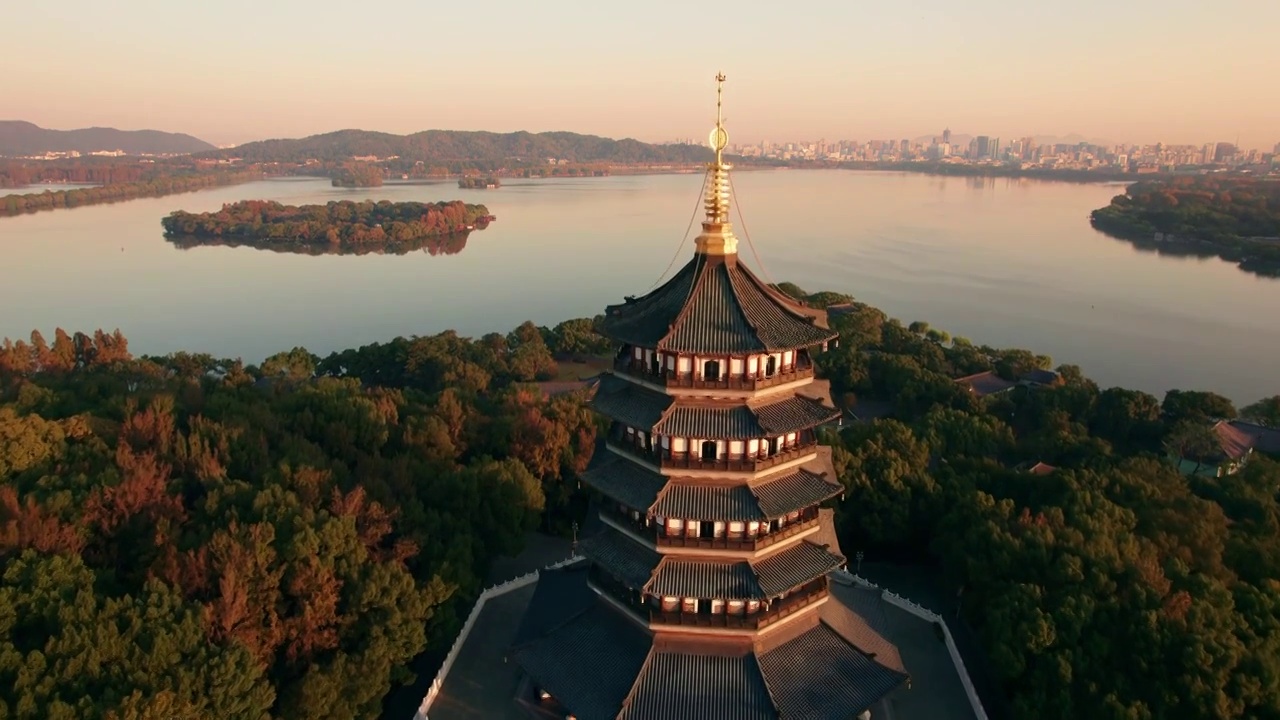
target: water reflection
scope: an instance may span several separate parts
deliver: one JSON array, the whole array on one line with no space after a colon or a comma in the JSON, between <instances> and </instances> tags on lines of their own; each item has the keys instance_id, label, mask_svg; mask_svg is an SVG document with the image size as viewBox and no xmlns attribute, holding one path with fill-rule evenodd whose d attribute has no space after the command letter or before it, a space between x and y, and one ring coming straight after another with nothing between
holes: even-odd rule
<instances>
[{"instance_id":1,"label":"water reflection","mask_svg":"<svg viewBox=\"0 0 1280 720\"><path fill-rule=\"evenodd\" d=\"M265 241L230 238L214 238L185 235L165 236L176 249L187 250L204 247L252 248L276 253L315 256L328 255L404 255L420 251L432 256L459 254L466 246L469 230L447 235L426 237L407 241L391 242L375 245L335 245L327 243L311 243L295 241Z\"/></svg>"}]
</instances>

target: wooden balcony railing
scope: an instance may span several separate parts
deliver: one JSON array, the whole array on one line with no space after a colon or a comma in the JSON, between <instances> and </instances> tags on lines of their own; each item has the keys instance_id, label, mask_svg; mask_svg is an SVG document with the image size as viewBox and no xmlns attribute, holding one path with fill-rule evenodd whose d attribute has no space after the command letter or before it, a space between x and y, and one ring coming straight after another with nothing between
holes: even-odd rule
<instances>
[{"instance_id":1,"label":"wooden balcony railing","mask_svg":"<svg viewBox=\"0 0 1280 720\"><path fill-rule=\"evenodd\" d=\"M634 592L626 588L600 568L592 568L590 577L595 585L617 601L651 623L672 626L753 630L759 630L793 615L810 606L829 595L828 581L825 576L806 583L787 596L776 600L769 606L751 614L734 615L727 613L664 611L654 607L653 603L660 602L657 597L650 597L646 603Z\"/></svg>"},{"instance_id":2,"label":"wooden balcony railing","mask_svg":"<svg viewBox=\"0 0 1280 720\"><path fill-rule=\"evenodd\" d=\"M615 372L669 388L735 390L746 390L751 391L769 388L814 376L814 367L812 361L802 357L791 367L768 376L761 374L757 376L732 376L722 375L718 380L710 380L691 373L679 374L672 370L659 368L656 372L652 365L628 356L615 359L614 366Z\"/></svg>"},{"instance_id":3,"label":"wooden balcony railing","mask_svg":"<svg viewBox=\"0 0 1280 720\"><path fill-rule=\"evenodd\" d=\"M627 436L620 426L609 433L608 441L610 445L639 459L663 468L693 470L754 472L770 468L812 454L818 446L816 434L811 431L803 431L798 435L796 444L769 455L740 456L703 459L694 452L678 453L653 447Z\"/></svg>"},{"instance_id":4,"label":"wooden balcony railing","mask_svg":"<svg viewBox=\"0 0 1280 720\"><path fill-rule=\"evenodd\" d=\"M643 520L636 520L611 505L604 505L600 511L602 515L659 547L740 551L748 552L762 549L800 534L818 525L819 512L816 506L803 509L800 513L800 517L779 529L752 537L730 538L726 536L715 538L691 537L683 535L667 535L664 527L645 524Z\"/></svg>"}]
</instances>

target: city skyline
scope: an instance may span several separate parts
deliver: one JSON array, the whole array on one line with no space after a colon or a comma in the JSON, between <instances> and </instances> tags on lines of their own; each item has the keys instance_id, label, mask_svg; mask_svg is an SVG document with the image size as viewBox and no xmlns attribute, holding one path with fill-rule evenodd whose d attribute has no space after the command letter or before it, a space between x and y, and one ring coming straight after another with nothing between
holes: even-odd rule
<instances>
[{"instance_id":1,"label":"city skyline","mask_svg":"<svg viewBox=\"0 0 1280 720\"><path fill-rule=\"evenodd\" d=\"M1266 91L1272 43L1268 30L1280 22L1280 5L1259 0L1226 0L1217 4L1135 2L1119 6L1088 0L1061 9L985 0L958 6L932 0L910 7L853 8L827 1L794 6L785 14L746 7L723 12L721 40L707 44L685 6L666 0L631 9L597 5L549 9L500 0L481 17L463 6L421 7L403 0L374 3L360 13L322 13L296 0L267 4L235 0L217 6L160 6L138 0L109 5L70 0L56 4L27 4L12 12L0 34L12 54L29 60L2 83L5 116L59 129L99 126L184 132L220 145L354 128L404 134L432 128L502 132L562 130L655 142L687 135L708 123L706 89L716 71L726 71L734 111L726 119L734 142L811 138L913 138L951 129L1002 137L1079 135L1121 143L1199 144L1222 141L1267 151L1280 139L1280 97Z\"/></svg>"}]
</instances>

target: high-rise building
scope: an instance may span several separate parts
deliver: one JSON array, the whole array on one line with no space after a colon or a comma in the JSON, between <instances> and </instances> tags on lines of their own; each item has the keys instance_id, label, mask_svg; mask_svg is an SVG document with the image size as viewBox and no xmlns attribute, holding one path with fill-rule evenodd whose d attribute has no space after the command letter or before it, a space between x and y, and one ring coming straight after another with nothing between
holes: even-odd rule
<instances>
[{"instance_id":1,"label":"high-rise building","mask_svg":"<svg viewBox=\"0 0 1280 720\"><path fill-rule=\"evenodd\" d=\"M869 709L908 680L898 652L864 615L831 591L829 573L845 564L824 502L841 494L829 450L818 445L816 429L839 418L827 382L815 378L812 351L836 339L824 311L807 306L765 282L742 261L730 216L730 167L721 156L728 139L718 111L704 201L705 215L692 258L656 291L607 307L600 330L618 345L613 372L601 376L591 405L612 424L581 480L594 491L599 530L580 543L584 560L541 574L508 656L524 670L539 696L577 719L814 719L869 717Z\"/></svg>"},{"instance_id":2,"label":"high-rise building","mask_svg":"<svg viewBox=\"0 0 1280 720\"><path fill-rule=\"evenodd\" d=\"M977 136L973 142L973 149L972 156L978 159L985 158L990 156L990 138L987 136Z\"/></svg>"},{"instance_id":3,"label":"high-rise building","mask_svg":"<svg viewBox=\"0 0 1280 720\"><path fill-rule=\"evenodd\" d=\"M948 128L944 130L942 137L942 142L948 145L951 141L951 132Z\"/></svg>"}]
</instances>

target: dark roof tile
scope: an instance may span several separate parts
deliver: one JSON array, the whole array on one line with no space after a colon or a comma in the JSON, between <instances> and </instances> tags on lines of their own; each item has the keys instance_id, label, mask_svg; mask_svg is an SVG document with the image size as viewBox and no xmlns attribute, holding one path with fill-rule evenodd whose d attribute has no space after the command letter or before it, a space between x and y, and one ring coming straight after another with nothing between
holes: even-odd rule
<instances>
[{"instance_id":1,"label":"dark roof tile","mask_svg":"<svg viewBox=\"0 0 1280 720\"><path fill-rule=\"evenodd\" d=\"M828 573L844 563L844 558L810 542L802 541L751 564L764 598L773 597Z\"/></svg>"},{"instance_id":2,"label":"dark roof tile","mask_svg":"<svg viewBox=\"0 0 1280 720\"><path fill-rule=\"evenodd\" d=\"M726 720L773 720L778 717L763 681L758 663L752 654L736 656L696 655L655 650L650 656L619 720L673 720L679 718Z\"/></svg>"},{"instance_id":3,"label":"dark roof tile","mask_svg":"<svg viewBox=\"0 0 1280 720\"><path fill-rule=\"evenodd\" d=\"M825 477L803 467L779 477L757 485L752 488L763 516L768 519L774 519L795 511L824 501L840 494L844 491L843 486L833 481L834 474Z\"/></svg>"},{"instance_id":4,"label":"dark roof tile","mask_svg":"<svg viewBox=\"0 0 1280 720\"><path fill-rule=\"evenodd\" d=\"M766 519L751 488L746 485L722 486L711 486L700 483L674 483L669 484L659 500L652 508L653 513L660 516L703 520L736 521L756 521Z\"/></svg>"},{"instance_id":5,"label":"dark roof tile","mask_svg":"<svg viewBox=\"0 0 1280 720\"><path fill-rule=\"evenodd\" d=\"M516 634L514 644L518 645L542 636L561 626L588 609L594 603L594 595L586 583L586 575L589 565L584 561L562 568L541 571L534 592Z\"/></svg>"},{"instance_id":6,"label":"dark roof tile","mask_svg":"<svg viewBox=\"0 0 1280 720\"><path fill-rule=\"evenodd\" d=\"M660 565L645 590L655 595L685 597L734 599L765 598L749 563L697 560L689 560L667 556Z\"/></svg>"},{"instance_id":7,"label":"dark roof tile","mask_svg":"<svg viewBox=\"0 0 1280 720\"><path fill-rule=\"evenodd\" d=\"M884 602L881 591L859 586L846 587L837 585L833 590L831 599L820 607L820 619L846 641L881 664L893 670L906 673L899 650L884 636L888 633L888 623L884 613Z\"/></svg>"},{"instance_id":8,"label":"dark roof tile","mask_svg":"<svg viewBox=\"0 0 1280 720\"><path fill-rule=\"evenodd\" d=\"M602 414L636 428L645 429L651 428L661 420L665 411L672 403L671 397L647 389L610 373L602 375L596 391L591 402L591 407Z\"/></svg>"},{"instance_id":9,"label":"dark roof tile","mask_svg":"<svg viewBox=\"0 0 1280 720\"><path fill-rule=\"evenodd\" d=\"M697 401L691 402L675 401L658 424L650 426L655 433L679 437L730 439L764 438L808 429L838 419L841 412L811 397L792 395L782 398L773 398L740 405L710 405Z\"/></svg>"},{"instance_id":10,"label":"dark roof tile","mask_svg":"<svg viewBox=\"0 0 1280 720\"><path fill-rule=\"evenodd\" d=\"M579 545L582 554L598 564L617 579L634 588L642 588L649 582L661 558L659 554L612 528L607 527L598 533L581 541Z\"/></svg>"},{"instance_id":11,"label":"dark roof tile","mask_svg":"<svg viewBox=\"0 0 1280 720\"><path fill-rule=\"evenodd\" d=\"M607 308L602 328L607 335L625 343L689 353L743 353L766 350L781 350L818 345L837 336L826 327L826 311L805 307L762 282L736 258L711 258L697 254L670 280L648 295Z\"/></svg>"},{"instance_id":12,"label":"dark roof tile","mask_svg":"<svg viewBox=\"0 0 1280 720\"><path fill-rule=\"evenodd\" d=\"M751 406L752 410L762 430L768 435L779 435L810 428L838 419L841 415L840 411L823 405L814 400L796 395L785 400Z\"/></svg>"},{"instance_id":13,"label":"dark roof tile","mask_svg":"<svg viewBox=\"0 0 1280 720\"><path fill-rule=\"evenodd\" d=\"M512 656L537 685L544 688L582 720L611 720L616 717L643 667L651 645L650 637L640 628L598 600L591 608L544 636L514 648Z\"/></svg>"},{"instance_id":14,"label":"dark roof tile","mask_svg":"<svg viewBox=\"0 0 1280 720\"><path fill-rule=\"evenodd\" d=\"M907 676L877 663L850 645L826 624L820 624L789 641L759 656L759 662L768 691L781 716L790 720L843 720L869 708L904 682Z\"/></svg>"},{"instance_id":15,"label":"dark roof tile","mask_svg":"<svg viewBox=\"0 0 1280 720\"><path fill-rule=\"evenodd\" d=\"M653 506L668 481L667 477L607 450L597 450L588 469L580 475L582 481L609 497L637 510L647 510Z\"/></svg>"}]
</instances>

